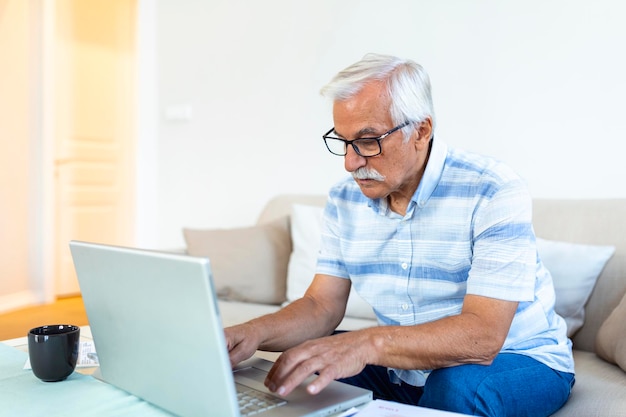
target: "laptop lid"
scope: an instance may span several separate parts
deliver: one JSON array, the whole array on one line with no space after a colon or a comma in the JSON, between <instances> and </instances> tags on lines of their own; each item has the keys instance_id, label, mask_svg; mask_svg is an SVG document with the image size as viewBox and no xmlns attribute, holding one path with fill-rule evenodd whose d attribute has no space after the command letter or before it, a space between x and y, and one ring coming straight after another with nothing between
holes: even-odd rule
<instances>
[{"instance_id":1,"label":"laptop lid","mask_svg":"<svg viewBox=\"0 0 626 417\"><path fill-rule=\"evenodd\" d=\"M176 414L185 416L202 415L239 416L238 405L222 327L210 276L209 259L78 242L71 242L70 247L100 365L100 372L103 380Z\"/></svg>"},{"instance_id":2,"label":"laptop lid","mask_svg":"<svg viewBox=\"0 0 626 417\"><path fill-rule=\"evenodd\" d=\"M70 247L100 365L101 378L107 382L176 414L184 416L200 415L239 416L233 371L230 366L209 260L185 255L72 241ZM260 415L329 415L371 399L371 392L335 382L316 396L311 396L301 387L288 397L288 404ZM262 383L265 377L255 371L268 371L270 364L257 361L250 365L254 370L239 372L238 382L268 392ZM254 383L250 377L253 372L256 376Z\"/></svg>"}]
</instances>

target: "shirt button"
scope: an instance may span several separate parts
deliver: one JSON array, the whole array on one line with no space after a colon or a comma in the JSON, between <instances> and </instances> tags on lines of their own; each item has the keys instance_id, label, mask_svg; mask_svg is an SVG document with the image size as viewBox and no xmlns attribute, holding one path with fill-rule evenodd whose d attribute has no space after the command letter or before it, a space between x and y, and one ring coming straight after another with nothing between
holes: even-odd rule
<instances>
[{"instance_id":1,"label":"shirt button","mask_svg":"<svg viewBox=\"0 0 626 417\"><path fill-rule=\"evenodd\" d=\"M408 268L408 264L405 262L401 264L402 269L406 270Z\"/></svg>"},{"instance_id":2,"label":"shirt button","mask_svg":"<svg viewBox=\"0 0 626 417\"><path fill-rule=\"evenodd\" d=\"M405 310L405 312L408 308L409 307L407 303L405 303L401 305L402 310Z\"/></svg>"}]
</instances>

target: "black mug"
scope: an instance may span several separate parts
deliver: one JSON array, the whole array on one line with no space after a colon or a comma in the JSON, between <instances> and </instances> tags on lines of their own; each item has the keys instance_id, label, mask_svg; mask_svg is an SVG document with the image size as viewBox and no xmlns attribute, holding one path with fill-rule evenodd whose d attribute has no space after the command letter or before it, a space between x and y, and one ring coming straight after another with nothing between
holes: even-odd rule
<instances>
[{"instance_id":1,"label":"black mug","mask_svg":"<svg viewBox=\"0 0 626 417\"><path fill-rule=\"evenodd\" d=\"M28 334L28 348L31 367L34 374L43 381L48 382L62 381L67 378L75 369L79 352L79 348L80 328L73 325L48 325L31 329Z\"/></svg>"}]
</instances>

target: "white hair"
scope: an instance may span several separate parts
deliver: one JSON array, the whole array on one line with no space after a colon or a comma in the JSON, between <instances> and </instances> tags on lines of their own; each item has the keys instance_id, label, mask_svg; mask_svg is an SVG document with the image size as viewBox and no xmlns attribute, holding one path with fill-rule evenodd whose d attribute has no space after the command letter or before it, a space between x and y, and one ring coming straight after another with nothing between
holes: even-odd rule
<instances>
[{"instance_id":1,"label":"white hair","mask_svg":"<svg viewBox=\"0 0 626 417\"><path fill-rule=\"evenodd\" d=\"M385 81L387 86L387 92L390 98L390 105L389 112L396 126L407 121L414 122L403 129L405 140L409 137L415 123L419 123L430 117L432 121L433 133L435 129L435 118L429 76L422 66L413 61L392 56L371 53L365 55L362 59L341 71L326 85L321 90L322 95L335 101L348 99L360 92L364 85L371 81Z\"/></svg>"}]
</instances>

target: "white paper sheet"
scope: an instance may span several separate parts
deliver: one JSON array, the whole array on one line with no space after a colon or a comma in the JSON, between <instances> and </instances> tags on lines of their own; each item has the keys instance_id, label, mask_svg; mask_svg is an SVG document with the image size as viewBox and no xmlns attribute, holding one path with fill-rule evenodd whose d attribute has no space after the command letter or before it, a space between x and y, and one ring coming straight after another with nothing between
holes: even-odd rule
<instances>
[{"instance_id":1,"label":"white paper sheet","mask_svg":"<svg viewBox=\"0 0 626 417\"><path fill-rule=\"evenodd\" d=\"M79 348L79 354L76 367L78 368L85 367L95 367L99 366L98 359L96 354L94 342L90 340L88 341L80 341ZM32 369L28 358L24 366L24 369Z\"/></svg>"},{"instance_id":2,"label":"white paper sheet","mask_svg":"<svg viewBox=\"0 0 626 417\"><path fill-rule=\"evenodd\" d=\"M393 402L382 400L374 400L367 405L354 416L357 417L417 417L442 417L463 416L461 414L421 407L414 406Z\"/></svg>"}]
</instances>

